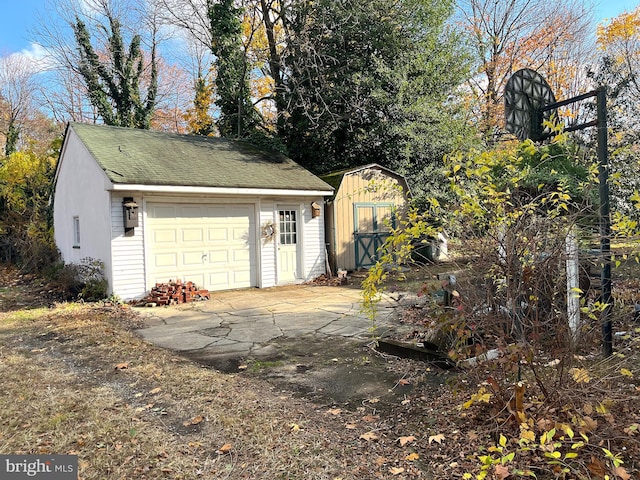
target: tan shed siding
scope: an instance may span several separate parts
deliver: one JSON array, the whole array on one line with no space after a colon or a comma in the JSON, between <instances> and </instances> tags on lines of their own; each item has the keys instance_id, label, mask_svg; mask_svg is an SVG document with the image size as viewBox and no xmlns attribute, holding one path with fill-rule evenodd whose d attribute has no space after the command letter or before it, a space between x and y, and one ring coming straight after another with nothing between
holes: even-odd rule
<instances>
[{"instance_id":1,"label":"tan shed siding","mask_svg":"<svg viewBox=\"0 0 640 480\"><path fill-rule=\"evenodd\" d=\"M302 214L303 220L303 242L302 246L303 250L303 272L305 281L311 280L325 273L325 253L324 230L324 209L320 208L320 217L312 218L311 202L315 202L321 205L323 204L323 198L311 198L305 200Z\"/></svg>"},{"instance_id":2,"label":"tan shed siding","mask_svg":"<svg viewBox=\"0 0 640 480\"><path fill-rule=\"evenodd\" d=\"M396 188L402 185L395 177L380 173L377 169L366 169L345 175L340 186L335 198L336 218L334 219L336 231L336 267L353 271L356 267L354 235L354 203L391 203L402 210L406 205L406 198L407 192L402 192ZM377 173L373 184L382 187L377 189L373 188L370 178L372 171Z\"/></svg>"},{"instance_id":3,"label":"tan shed siding","mask_svg":"<svg viewBox=\"0 0 640 480\"><path fill-rule=\"evenodd\" d=\"M142 297L146 294L145 279L143 227L142 213L142 198L131 194L112 195L111 204L112 239L111 243L113 280L112 291L125 300L129 300ZM134 235L130 237L124 235L123 215L122 202L124 197L133 197L139 206L139 227L134 229Z\"/></svg>"},{"instance_id":4,"label":"tan shed siding","mask_svg":"<svg viewBox=\"0 0 640 480\"><path fill-rule=\"evenodd\" d=\"M325 227L325 241L327 245L327 253L329 257L330 267L334 273L336 270L336 250L335 233L336 223L334 212L335 205L333 201L325 203L323 210Z\"/></svg>"},{"instance_id":5,"label":"tan shed siding","mask_svg":"<svg viewBox=\"0 0 640 480\"><path fill-rule=\"evenodd\" d=\"M276 257L277 247L275 235L270 241L262 237L262 227L269 222L277 226L274 201L270 199L262 199L259 204L259 223L257 226L258 234L260 238L259 244L260 246L259 287L263 288L275 286L277 284L276 267L277 266Z\"/></svg>"}]
</instances>

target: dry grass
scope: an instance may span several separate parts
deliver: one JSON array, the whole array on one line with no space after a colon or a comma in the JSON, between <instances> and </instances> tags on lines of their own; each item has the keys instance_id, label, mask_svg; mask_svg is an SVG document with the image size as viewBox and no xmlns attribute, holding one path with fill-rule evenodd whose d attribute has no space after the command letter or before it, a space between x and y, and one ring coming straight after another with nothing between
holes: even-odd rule
<instances>
[{"instance_id":1,"label":"dry grass","mask_svg":"<svg viewBox=\"0 0 640 480\"><path fill-rule=\"evenodd\" d=\"M264 391L270 387L200 367L143 343L125 328L121 319L131 319L126 310L69 305L51 310L20 311L10 314L0 314L0 374L3 379L0 400L0 451L7 453L43 454L48 453L79 455L81 478L332 478L340 476L344 470L337 447L332 445L331 437L310 418L318 413L308 405L287 396ZM336 418L336 427L343 428Z\"/></svg>"},{"instance_id":2,"label":"dry grass","mask_svg":"<svg viewBox=\"0 0 640 480\"><path fill-rule=\"evenodd\" d=\"M478 453L496 443L495 433L519 429L502 418L504 412L490 410L501 403L475 405L469 409L459 408L489 375L488 364L461 375L439 374L450 383L439 387L432 381L420 381L435 372L419 362L388 360L397 371L398 385L402 382L411 386L406 395L394 401L374 398L351 410L343 405L318 405L292 395L251 374L227 375L196 364L170 352L145 344L132 331L137 325L136 315L127 307L103 307L99 305L58 304L54 308L14 309L0 315L0 453L75 454L79 457L80 479L390 479L458 479L466 472L478 473ZM602 446L624 456L626 470L632 477L639 474L640 443L636 432L640 427L640 396L636 384L640 369L640 341L634 327L628 339L616 339L616 350L626 355L600 363L589 357L583 360L593 379L588 383L575 383L569 374L564 374L565 383L556 389L562 401L557 408L543 408L533 399L526 414L541 420L588 415L599 425L590 435L589 455L602 455ZM555 478L547 469L536 470L539 479ZM587 455L583 471L597 479L586 464L592 457ZM632 370L634 378L621 374L622 367Z\"/></svg>"}]
</instances>

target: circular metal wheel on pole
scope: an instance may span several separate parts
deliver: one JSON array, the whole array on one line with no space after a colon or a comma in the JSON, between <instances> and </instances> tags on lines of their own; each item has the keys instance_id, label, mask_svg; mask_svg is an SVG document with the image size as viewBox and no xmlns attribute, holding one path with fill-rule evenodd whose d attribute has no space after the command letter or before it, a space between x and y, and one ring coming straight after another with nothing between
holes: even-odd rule
<instances>
[{"instance_id":1,"label":"circular metal wheel on pole","mask_svg":"<svg viewBox=\"0 0 640 480\"><path fill-rule=\"evenodd\" d=\"M505 129L516 135L519 140L529 139L539 141L549 137L544 131L544 121L550 119L552 114L557 108L584 100L588 98L596 97L597 118L589 122L565 127L564 132L580 130L590 127L597 127L597 146L599 190L600 250L602 267L601 274L601 302L607 306L602 313L603 352L606 357L613 353L613 340L611 314L613 304L611 272L611 256L610 239L611 235L610 218L610 205L608 181L608 146L606 90L603 86L597 90L557 102L551 88L543 77L533 70L526 68L514 73L505 86Z\"/></svg>"}]
</instances>

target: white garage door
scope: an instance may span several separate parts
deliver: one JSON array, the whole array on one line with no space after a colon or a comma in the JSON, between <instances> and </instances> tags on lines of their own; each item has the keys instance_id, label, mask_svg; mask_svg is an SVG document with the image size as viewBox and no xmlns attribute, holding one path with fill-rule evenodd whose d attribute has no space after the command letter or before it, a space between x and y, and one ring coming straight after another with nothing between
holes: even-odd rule
<instances>
[{"instance_id":1,"label":"white garage door","mask_svg":"<svg viewBox=\"0 0 640 480\"><path fill-rule=\"evenodd\" d=\"M221 290L256 286L256 235L254 206L249 204L216 204L204 205L160 203L148 203L147 208L147 222L149 246L149 278L153 284L179 279L185 281L192 281L202 288L210 290Z\"/></svg>"}]
</instances>

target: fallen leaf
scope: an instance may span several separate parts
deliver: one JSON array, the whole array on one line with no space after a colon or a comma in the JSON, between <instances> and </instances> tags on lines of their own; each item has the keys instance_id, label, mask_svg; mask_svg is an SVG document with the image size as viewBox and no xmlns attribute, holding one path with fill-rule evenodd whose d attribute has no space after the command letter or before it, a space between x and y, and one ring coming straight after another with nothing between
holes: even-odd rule
<instances>
[{"instance_id":1,"label":"fallen leaf","mask_svg":"<svg viewBox=\"0 0 640 480\"><path fill-rule=\"evenodd\" d=\"M494 467L494 473L496 478L500 480L503 480L510 475L510 473L508 467L503 465L497 464Z\"/></svg>"},{"instance_id":2,"label":"fallen leaf","mask_svg":"<svg viewBox=\"0 0 640 480\"><path fill-rule=\"evenodd\" d=\"M327 413L331 414L332 415L339 415L342 411L341 409L337 408L333 409L329 409Z\"/></svg>"},{"instance_id":3,"label":"fallen leaf","mask_svg":"<svg viewBox=\"0 0 640 480\"><path fill-rule=\"evenodd\" d=\"M156 387L158 388L155 388L150 391L149 390L149 394L154 395L160 392L163 389L160 387Z\"/></svg>"},{"instance_id":4,"label":"fallen leaf","mask_svg":"<svg viewBox=\"0 0 640 480\"><path fill-rule=\"evenodd\" d=\"M404 379L400 379L398 382L399 385L403 385L404 386L412 384L410 382L410 381L403 378Z\"/></svg>"},{"instance_id":5,"label":"fallen leaf","mask_svg":"<svg viewBox=\"0 0 640 480\"><path fill-rule=\"evenodd\" d=\"M408 399L406 399L402 401L401 404L402 405L406 405L410 403L411 401Z\"/></svg>"},{"instance_id":6,"label":"fallen leaf","mask_svg":"<svg viewBox=\"0 0 640 480\"><path fill-rule=\"evenodd\" d=\"M444 434L436 434L438 435L430 436L429 435L428 441L430 445L433 441L434 441L438 443L440 445L445 438Z\"/></svg>"},{"instance_id":7,"label":"fallen leaf","mask_svg":"<svg viewBox=\"0 0 640 480\"><path fill-rule=\"evenodd\" d=\"M588 416L584 416L580 422L580 431L584 433L588 433L596 430L598 425L598 421Z\"/></svg>"},{"instance_id":8,"label":"fallen leaf","mask_svg":"<svg viewBox=\"0 0 640 480\"><path fill-rule=\"evenodd\" d=\"M619 466L614 469L614 473L623 480L629 480L631 477L627 472L625 468L621 466Z\"/></svg>"},{"instance_id":9,"label":"fallen leaf","mask_svg":"<svg viewBox=\"0 0 640 480\"><path fill-rule=\"evenodd\" d=\"M115 365L115 370L121 370L128 369L129 365L129 362L123 362Z\"/></svg>"},{"instance_id":10,"label":"fallen leaf","mask_svg":"<svg viewBox=\"0 0 640 480\"><path fill-rule=\"evenodd\" d=\"M600 460L592 456L591 461L587 466L588 470L595 476L603 479L606 474L606 469L604 463Z\"/></svg>"},{"instance_id":11,"label":"fallen leaf","mask_svg":"<svg viewBox=\"0 0 640 480\"><path fill-rule=\"evenodd\" d=\"M373 399L368 399L369 403L373 403L374 404L379 402L380 400L377 398L371 398Z\"/></svg>"},{"instance_id":12,"label":"fallen leaf","mask_svg":"<svg viewBox=\"0 0 640 480\"><path fill-rule=\"evenodd\" d=\"M535 441L536 436L534 432L530 430L523 430L520 435L520 437L521 439L525 439L532 442Z\"/></svg>"},{"instance_id":13,"label":"fallen leaf","mask_svg":"<svg viewBox=\"0 0 640 480\"><path fill-rule=\"evenodd\" d=\"M231 444L227 443L224 444L224 445L220 447L217 451L220 454L224 454L229 452L233 448Z\"/></svg>"},{"instance_id":14,"label":"fallen leaf","mask_svg":"<svg viewBox=\"0 0 640 480\"><path fill-rule=\"evenodd\" d=\"M403 447L409 443L411 443L415 441L416 439L416 437L412 435L413 436L404 436L399 438L398 440L400 444L401 447Z\"/></svg>"},{"instance_id":15,"label":"fallen leaf","mask_svg":"<svg viewBox=\"0 0 640 480\"><path fill-rule=\"evenodd\" d=\"M573 368L568 371L572 374L572 375L575 382L578 383L588 383L590 382L590 378L589 374L587 370L583 368Z\"/></svg>"},{"instance_id":16,"label":"fallen leaf","mask_svg":"<svg viewBox=\"0 0 640 480\"><path fill-rule=\"evenodd\" d=\"M627 376L628 377L633 378L633 372L625 368L621 368L620 371L620 372L623 376Z\"/></svg>"},{"instance_id":17,"label":"fallen leaf","mask_svg":"<svg viewBox=\"0 0 640 480\"><path fill-rule=\"evenodd\" d=\"M346 423L345 426L346 429L353 429L357 428L357 425L354 423Z\"/></svg>"},{"instance_id":18,"label":"fallen leaf","mask_svg":"<svg viewBox=\"0 0 640 480\"><path fill-rule=\"evenodd\" d=\"M301 430L301 428L298 424L294 423L290 425L290 428L292 432L296 432Z\"/></svg>"},{"instance_id":19,"label":"fallen leaf","mask_svg":"<svg viewBox=\"0 0 640 480\"><path fill-rule=\"evenodd\" d=\"M395 476L400 474L404 472L405 470L404 468L400 467L391 467L389 470L391 474Z\"/></svg>"},{"instance_id":20,"label":"fallen leaf","mask_svg":"<svg viewBox=\"0 0 640 480\"><path fill-rule=\"evenodd\" d=\"M417 453L411 453L405 457L405 460L411 461L415 461L415 460L419 459L419 454Z\"/></svg>"},{"instance_id":21,"label":"fallen leaf","mask_svg":"<svg viewBox=\"0 0 640 480\"><path fill-rule=\"evenodd\" d=\"M200 416L196 416L191 419L184 422L183 421L183 426L187 426L196 425L200 423L204 420L204 417Z\"/></svg>"},{"instance_id":22,"label":"fallen leaf","mask_svg":"<svg viewBox=\"0 0 640 480\"><path fill-rule=\"evenodd\" d=\"M361 435L360 436L359 438L368 441L372 441L378 440L378 436L372 431L370 432L368 432Z\"/></svg>"},{"instance_id":23,"label":"fallen leaf","mask_svg":"<svg viewBox=\"0 0 640 480\"><path fill-rule=\"evenodd\" d=\"M362 420L366 422L373 422L379 419L379 416L367 415L366 415L362 417Z\"/></svg>"},{"instance_id":24,"label":"fallen leaf","mask_svg":"<svg viewBox=\"0 0 640 480\"><path fill-rule=\"evenodd\" d=\"M386 463L387 463L387 459L384 457L378 456L375 461L376 466L379 467L380 467Z\"/></svg>"}]
</instances>

